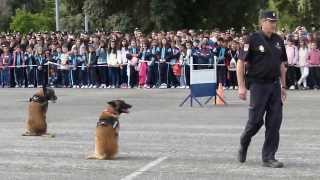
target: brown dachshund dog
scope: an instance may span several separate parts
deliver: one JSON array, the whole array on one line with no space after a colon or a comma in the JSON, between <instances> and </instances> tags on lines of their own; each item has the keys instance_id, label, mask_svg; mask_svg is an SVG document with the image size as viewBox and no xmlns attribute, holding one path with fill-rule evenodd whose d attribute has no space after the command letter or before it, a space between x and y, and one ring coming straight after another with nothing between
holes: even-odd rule
<instances>
[{"instance_id":1,"label":"brown dachshund dog","mask_svg":"<svg viewBox=\"0 0 320 180\"><path fill-rule=\"evenodd\" d=\"M108 102L108 106L101 114L99 118L99 120L96 127L95 144L95 153L93 156L89 156L88 159L100 159L98 160L114 159L114 158L118 151L118 146L119 126L119 122L118 118L121 113L129 113L128 109L132 107L132 106L126 103L122 100L115 100Z\"/></svg>"},{"instance_id":2,"label":"brown dachshund dog","mask_svg":"<svg viewBox=\"0 0 320 180\"><path fill-rule=\"evenodd\" d=\"M37 136L48 135L50 134L47 134L47 130L46 115L48 107L48 101L53 101L54 103L57 99L57 97L53 88L45 87L44 87L38 91L29 99L28 112L28 116L26 124L26 132L21 135L26 136ZM53 135L50 135L51 136L53 137Z\"/></svg>"}]
</instances>

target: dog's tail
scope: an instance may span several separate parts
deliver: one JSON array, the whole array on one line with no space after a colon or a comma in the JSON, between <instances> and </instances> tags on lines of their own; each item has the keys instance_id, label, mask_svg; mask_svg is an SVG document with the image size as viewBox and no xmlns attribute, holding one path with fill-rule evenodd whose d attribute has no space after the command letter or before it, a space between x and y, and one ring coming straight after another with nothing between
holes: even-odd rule
<instances>
[{"instance_id":1,"label":"dog's tail","mask_svg":"<svg viewBox=\"0 0 320 180\"><path fill-rule=\"evenodd\" d=\"M36 133L26 132L20 135L23 136L42 136Z\"/></svg>"},{"instance_id":2,"label":"dog's tail","mask_svg":"<svg viewBox=\"0 0 320 180\"><path fill-rule=\"evenodd\" d=\"M95 155L91 155L86 158L87 159L89 160L98 159Z\"/></svg>"},{"instance_id":3,"label":"dog's tail","mask_svg":"<svg viewBox=\"0 0 320 180\"><path fill-rule=\"evenodd\" d=\"M106 155L99 155L101 156L97 155L90 155L92 156L88 156L87 159L90 160L113 160L114 158L114 156Z\"/></svg>"}]
</instances>

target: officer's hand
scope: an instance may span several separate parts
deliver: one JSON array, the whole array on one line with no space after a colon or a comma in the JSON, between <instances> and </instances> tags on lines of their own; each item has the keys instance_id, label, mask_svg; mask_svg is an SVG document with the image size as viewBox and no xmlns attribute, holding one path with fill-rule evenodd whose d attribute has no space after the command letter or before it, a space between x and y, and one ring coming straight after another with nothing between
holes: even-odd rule
<instances>
[{"instance_id":1,"label":"officer's hand","mask_svg":"<svg viewBox=\"0 0 320 180\"><path fill-rule=\"evenodd\" d=\"M239 94L239 98L242 100L246 100L247 93L247 89L244 87L239 87L238 94Z\"/></svg>"},{"instance_id":2,"label":"officer's hand","mask_svg":"<svg viewBox=\"0 0 320 180\"><path fill-rule=\"evenodd\" d=\"M285 102L287 98L286 89L285 88L281 88L281 97L283 104Z\"/></svg>"}]
</instances>

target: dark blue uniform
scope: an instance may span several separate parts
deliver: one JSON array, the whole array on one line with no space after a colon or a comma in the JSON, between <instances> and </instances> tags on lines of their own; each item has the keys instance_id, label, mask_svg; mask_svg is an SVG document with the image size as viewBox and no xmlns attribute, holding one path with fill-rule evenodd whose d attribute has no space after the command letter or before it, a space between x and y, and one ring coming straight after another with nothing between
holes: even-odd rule
<instances>
[{"instance_id":1,"label":"dark blue uniform","mask_svg":"<svg viewBox=\"0 0 320 180\"><path fill-rule=\"evenodd\" d=\"M287 57L284 44L282 38L276 34L273 34L269 37L265 36L263 32L256 32L251 35L248 40L238 58L246 62L246 75L247 87L250 91L249 119L246 125L244 132L242 133L240 142L242 147L246 152L251 140L251 139L258 131L262 126L265 123L266 130L265 135L265 140L262 152L262 158L263 162L267 162L270 160L275 160L275 154L277 151L279 143L279 131L282 120L282 101L281 96L280 73L280 64L287 61ZM265 122L264 121L264 114L265 116Z\"/></svg>"},{"instance_id":2,"label":"dark blue uniform","mask_svg":"<svg viewBox=\"0 0 320 180\"><path fill-rule=\"evenodd\" d=\"M170 73L169 75L170 69L170 65L169 63L172 58L173 54L172 48L169 46L167 47L161 47L160 50L160 61L161 59L159 66L160 74L160 78L161 86L169 88L170 86Z\"/></svg>"},{"instance_id":3,"label":"dark blue uniform","mask_svg":"<svg viewBox=\"0 0 320 180\"><path fill-rule=\"evenodd\" d=\"M36 63L34 55L30 53L26 53L25 56L26 61L25 64L29 66L26 68L27 82L28 85L27 86L33 87L35 86L36 78L36 70L37 68L31 65L36 65Z\"/></svg>"},{"instance_id":4,"label":"dark blue uniform","mask_svg":"<svg viewBox=\"0 0 320 180\"><path fill-rule=\"evenodd\" d=\"M159 60L160 56L160 48L156 46L154 46L150 48L150 59L151 63L149 63L148 70L147 80L147 84L151 87L155 86L158 87L161 85L160 80Z\"/></svg>"}]
</instances>

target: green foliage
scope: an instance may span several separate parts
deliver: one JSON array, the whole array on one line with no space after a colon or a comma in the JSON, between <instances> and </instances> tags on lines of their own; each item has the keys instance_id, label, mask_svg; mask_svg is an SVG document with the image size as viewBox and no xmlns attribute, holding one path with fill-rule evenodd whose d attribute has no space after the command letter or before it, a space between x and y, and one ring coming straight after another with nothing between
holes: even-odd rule
<instances>
[{"instance_id":1,"label":"green foliage","mask_svg":"<svg viewBox=\"0 0 320 180\"><path fill-rule=\"evenodd\" d=\"M3 0L2 2L1 0L0 7L1 11L0 12L0 31L7 31L9 28L10 16L12 15L11 10L10 4L9 4L8 0Z\"/></svg>"},{"instance_id":2,"label":"green foliage","mask_svg":"<svg viewBox=\"0 0 320 180\"><path fill-rule=\"evenodd\" d=\"M127 32L131 32L134 27L132 22L132 18L127 15L128 14L122 13L119 13L109 16L105 23L105 27L110 30L117 31Z\"/></svg>"},{"instance_id":3,"label":"green foliage","mask_svg":"<svg viewBox=\"0 0 320 180\"><path fill-rule=\"evenodd\" d=\"M71 15L75 15L81 13L84 5L85 0L62 0L61 3L62 4L65 6L65 10L67 14Z\"/></svg>"},{"instance_id":4,"label":"green foliage","mask_svg":"<svg viewBox=\"0 0 320 180\"><path fill-rule=\"evenodd\" d=\"M22 33L26 33L32 31L48 31L52 30L52 24L53 26L52 19L48 17L47 17L42 14L33 14L24 10L18 9L16 11L16 15L12 17L12 21L10 24L10 29L14 31L17 31Z\"/></svg>"},{"instance_id":5,"label":"green foliage","mask_svg":"<svg viewBox=\"0 0 320 180\"><path fill-rule=\"evenodd\" d=\"M11 9L13 12L14 13L16 9L22 9L29 12L34 13L38 13L42 11L44 9L46 2L45 0L8 0L8 3L11 8Z\"/></svg>"},{"instance_id":6,"label":"green foliage","mask_svg":"<svg viewBox=\"0 0 320 180\"><path fill-rule=\"evenodd\" d=\"M60 22L62 27L62 30L67 31L72 31L74 32L79 31L84 29L84 16L82 14L78 14L76 15L71 15L63 17Z\"/></svg>"},{"instance_id":7,"label":"green foliage","mask_svg":"<svg viewBox=\"0 0 320 180\"><path fill-rule=\"evenodd\" d=\"M292 30L296 27L301 25L305 26L310 29L312 25L313 26L320 27L320 5L319 0L269 0L269 8L271 8L277 11L280 15L280 27L286 27L290 29L288 30Z\"/></svg>"},{"instance_id":8,"label":"green foliage","mask_svg":"<svg viewBox=\"0 0 320 180\"><path fill-rule=\"evenodd\" d=\"M127 31L133 27L140 27L143 31L148 32L154 30L172 30L188 28L201 29L209 29L218 28L223 30L232 27L239 30L243 25L252 30L258 23L259 9L272 9L277 11L280 15L279 28L285 27L291 30L299 25L303 25L307 27L316 26L320 27L320 5L319 0L245 0L237 1L193 0L93 0L61 0L60 12L62 29L75 31L84 29L84 13L88 14L90 21L90 29L93 30L99 28ZM15 9L19 8L31 14L25 14L25 19L29 22L31 17L32 21L43 22L42 29L50 29L54 27L54 16L55 0L4 0L8 3L2 3L7 6L4 11L0 13L0 29L4 30L8 27L9 17L13 15L11 29L16 27L23 28L17 24L15 13ZM45 18L51 25L46 25ZM19 17L21 23L23 18Z\"/></svg>"},{"instance_id":9,"label":"green foliage","mask_svg":"<svg viewBox=\"0 0 320 180\"><path fill-rule=\"evenodd\" d=\"M45 0L45 5L44 5L42 10L39 12L48 17L50 17L54 18L55 14L55 0Z\"/></svg>"},{"instance_id":10,"label":"green foliage","mask_svg":"<svg viewBox=\"0 0 320 180\"><path fill-rule=\"evenodd\" d=\"M85 1L84 6L84 11L94 18L101 19L101 23L103 21L102 18L106 18L108 14L109 9L108 6L107 2L104 0L96 0L92 1L88 0L89 1Z\"/></svg>"},{"instance_id":11,"label":"green foliage","mask_svg":"<svg viewBox=\"0 0 320 180\"><path fill-rule=\"evenodd\" d=\"M0 31L7 31L9 28L10 17L6 15L4 16L0 16Z\"/></svg>"},{"instance_id":12,"label":"green foliage","mask_svg":"<svg viewBox=\"0 0 320 180\"><path fill-rule=\"evenodd\" d=\"M223 1L201 0L138 0L134 1L124 0L85 0L83 8L85 12L89 14L92 20L97 28L105 28L104 19L108 19L111 15L123 12L132 18L132 22L137 26L140 26L142 30L148 31L153 30L172 30L186 28L197 28L210 29L215 27L219 27L225 29L233 26L239 29L244 25L251 27L257 22L258 2L251 0L235 1L231 2ZM67 6L72 6L71 3ZM70 3L67 0L66 3Z\"/></svg>"},{"instance_id":13,"label":"green foliage","mask_svg":"<svg viewBox=\"0 0 320 180\"><path fill-rule=\"evenodd\" d=\"M151 0L150 6L151 16L151 21L153 21L155 26L154 29L157 30L169 30L176 29L180 27L181 27L181 22L182 22L179 16L177 16L178 11L176 13L177 8L175 2L171 0Z\"/></svg>"}]
</instances>

